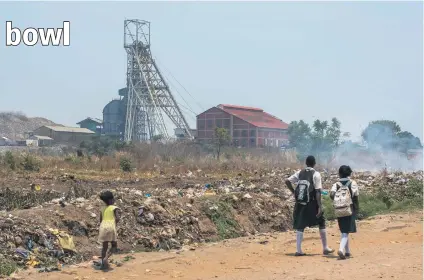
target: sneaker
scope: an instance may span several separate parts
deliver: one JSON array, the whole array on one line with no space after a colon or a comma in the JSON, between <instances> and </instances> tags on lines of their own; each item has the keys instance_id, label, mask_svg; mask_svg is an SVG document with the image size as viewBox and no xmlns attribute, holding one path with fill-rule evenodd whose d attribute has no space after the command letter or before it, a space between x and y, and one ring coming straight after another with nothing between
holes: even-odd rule
<instances>
[{"instance_id":1,"label":"sneaker","mask_svg":"<svg viewBox=\"0 0 424 280\"><path fill-rule=\"evenodd\" d=\"M343 260L347 258L346 257L345 255L342 251L338 251L338 256L341 257L339 258Z\"/></svg>"},{"instance_id":2,"label":"sneaker","mask_svg":"<svg viewBox=\"0 0 424 280\"><path fill-rule=\"evenodd\" d=\"M302 253L297 252L296 251L295 256L306 256L306 253L300 252Z\"/></svg>"},{"instance_id":3,"label":"sneaker","mask_svg":"<svg viewBox=\"0 0 424 280\"><path fill-rule=\"evenodd\" d=\"M345 253L345 256L348 258L352 257L351 253Z\"/></svg>"},{"instance_id":4,"label":"sneaker","mask_svg":"<svg viewBox=\"0 0 424 280\"><path fill-rule=\"evenodd\" d=\"M323 253L324 255L328 255L334 253L334 249L328 248L324 250Z\"/></svg>"}]
</instances>

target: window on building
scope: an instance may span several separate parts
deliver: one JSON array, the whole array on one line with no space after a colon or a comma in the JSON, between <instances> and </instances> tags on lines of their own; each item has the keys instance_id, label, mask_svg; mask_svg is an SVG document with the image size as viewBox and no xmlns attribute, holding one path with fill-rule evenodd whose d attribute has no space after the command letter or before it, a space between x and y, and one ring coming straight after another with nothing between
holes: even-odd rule
<instances>
[{"instance_id":1,"label":"window on building","mask_svg":"<svg viewBox=\"0 0 424 280\"><path fill-rule=\"evenodd\" d=\"M243 147L247 147L247 139L241 139L241 146Z\"/></svg>"},{"instance_id":2,"label":"window on building","mask_svg":"<svg viewBox=\"0 0 424 280\"><path fill-rule=\"evenodd\" d=\"M257 130L253 129L251 130L250 131L250 136L252 137L256 137L256 131Z\"/></svg>"},{"instance_id":3,"label":"window on building","mask_svg":"<svg viewBox=\"0 0 424 280\"><path fill-rule=\"evenodd\" d=\"M222 126L222 119L216 119L216 127L217 127L221 128Z\"/></svg>"},{"instance_id":4,"label":"window on building","mask_svg":"<svg viewBox=\"0 0 424 280\"><path fill-rule=\"evenodd\" d=\"M203 120L198 120L197 125L198 129L200 130L204 130L205 126L205 121Z\"/></svg>"},{"instance_id":5,"label":"window on building","mask_svg":"<svg viewBox=\"0 0 424 280\"><path fill-rule=\"evenodd\" d=\"M233 130L233 137L239 137L240 135L240 131L238 130Z\"/></svg>"},{"instance_id":6,"label":"window on building","mask_svg":"<svg viewBox=\"0 0 424 280\"><path fill-rule=\"evenodd\" d=\"M248 137L248 135L247 130L242 130L241 135L243 137Z\"/></svg>"},{"instance_id":7,"label":"window on building","mask_svg":"<svg viewBox=\"0 0 424 280\"><path fill-rule=\"evenodd\" d=\"M251 138L250 141L250 145L251 147L255 147L256 145L256 139L255 138Z\"/></svg>"},{"instance_id":8,"label":"window on building","mask_svg":"<svg viewBox=\"0 0 424 280\"><path fill-rule=\"evenodd\" d=\"M213 127L213 120L212 119L208 119L207 122L207 127L208 129L212 129Z\"/></svg>"},{"instance_id":9,"label":"window on building","mask_svg":"<svg viewBox=\"0 0 424 280\"><path fill-rule=\"evenodd\" d=\"M223 127L227 129L230 129L230 119L224 119L223 122Z\"/></svg>"}]
</instances>

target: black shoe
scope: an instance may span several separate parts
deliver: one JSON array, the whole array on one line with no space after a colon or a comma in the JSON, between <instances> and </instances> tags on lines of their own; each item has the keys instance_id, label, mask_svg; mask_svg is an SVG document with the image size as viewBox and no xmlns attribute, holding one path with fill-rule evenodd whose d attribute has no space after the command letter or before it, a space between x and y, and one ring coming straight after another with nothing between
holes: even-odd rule
<instances>
[{"instance_id":1,"label":"black shoe","mask_svg":"<svg viewBox=\"0 0 424 280\"><path fill-rule=\"evenodd\" d=\"M345 254L341 251L338 251L338 256L339 256L341 260L345 260L346 258Z\"/></svg>"}]
</instances>

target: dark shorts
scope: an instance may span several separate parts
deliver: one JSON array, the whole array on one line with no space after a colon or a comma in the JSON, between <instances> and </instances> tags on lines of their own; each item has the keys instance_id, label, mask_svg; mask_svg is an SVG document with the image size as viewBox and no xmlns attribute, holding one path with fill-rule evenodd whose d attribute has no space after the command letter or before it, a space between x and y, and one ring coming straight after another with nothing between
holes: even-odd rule
<instances>
[{"instance_id":1,"label":"dark shorts","mask_svg":"<svg viewBox=\"0 0 424 280\"><path fill-rule=\"evenodd\" d=\"M305 205L296 203L295 206L293 216L293 229L298 230L303 230L308 227L319 226L320 230L325 228L325 218L323 213L318 219L316 216L318 213L318 204L316 200L314 200Z\"/></svg>"}]
</instances>

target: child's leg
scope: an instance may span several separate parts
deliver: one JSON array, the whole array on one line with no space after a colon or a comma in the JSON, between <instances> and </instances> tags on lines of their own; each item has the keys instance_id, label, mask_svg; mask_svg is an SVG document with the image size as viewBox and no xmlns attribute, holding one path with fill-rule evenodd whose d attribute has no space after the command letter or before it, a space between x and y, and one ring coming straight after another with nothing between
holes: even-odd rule
<instances>
[{"instance_id":1,"label":"child's leg","mask_svg":"<svg viewBox=\"0 0 424 280\"><path fill-rule=\"evenodd\" d=\"M346 243L345 250L345 254L349 254L350 256L350 253L349 240L348 238Z\"/></svg>"},{"instance_id":2,"label":"child's leg","mask_svg":"<svg viewBox=\"0 0 424 280\"><path fill-rule=\"evenodd\" d=\"M348 242L348 233L342 233L342 237L341 240L338 255L339 253L339 255L342 259L345 258L345 254L344 253L346 246L346 245Z\"/></svg>"},{"instance_id":3,"label":"child's leg","mask_svg":"<svg viewBox=\"0 0 424 280\"><path fill-rule=\"evenodd\" d=\"M303 253L301 247L301 246L303 239L303 235L304 229L298 229L296 233L296 244L297 250L296 254L298 255L302 255Z\"/></svg>"},{"instance_id":4,"label":"child's leg","mask_svg":"<svg viewBox=\"0 0 424 280\"><path fill-rule=\"evenodd\" d=\"M108 247L108 242L103 242L102 250L101 254L102 266L103 266L106 259Z\"/></svg>"},{"instance_id":5,"label":"child's leg","mask_svg":"<svg viewBox=\"0 0 424 280\"><path fill-rule=\"evenodd\" d=\"M116 241L112 241L111 244L111 249L108 254L107 257L108 260L112 254L117 253L117 243Z\"/></svg>"},{"instance_id":6,"label":"child's leg","mask_svg":"<svg viewBox=\"0 0 424 280\"><path fill-rule=\"evenodd\" d=\"M329 247L327 241L327 235L326 230L325 221L323 218L322 220L319 224L319 231L322 243L323 249L323 253L326 254L326 255L334 252L335 251L330 248Z\"/></svg>"}]
</instances>

